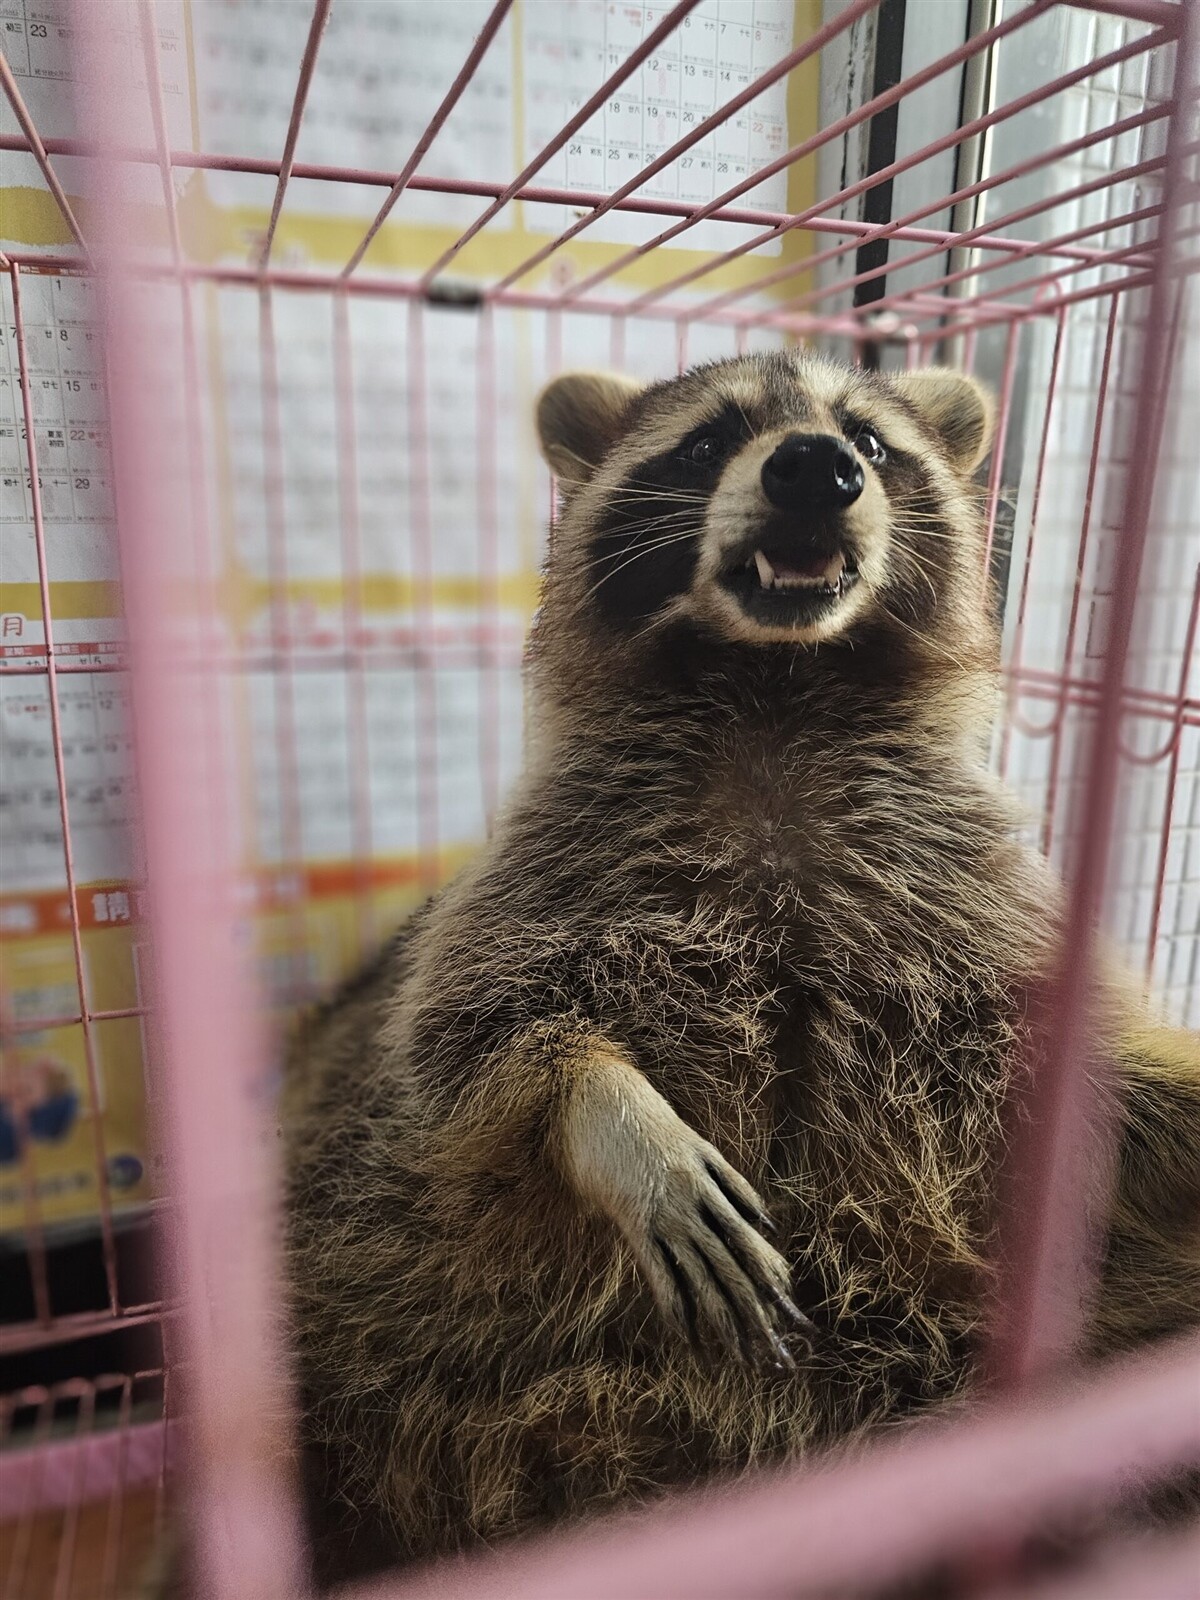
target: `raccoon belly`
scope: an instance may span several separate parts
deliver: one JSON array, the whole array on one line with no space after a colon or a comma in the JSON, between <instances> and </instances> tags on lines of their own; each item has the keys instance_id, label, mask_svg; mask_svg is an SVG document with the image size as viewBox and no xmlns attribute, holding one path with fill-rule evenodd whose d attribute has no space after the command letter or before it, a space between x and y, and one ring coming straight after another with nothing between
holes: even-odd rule
<instances>
[{"instance_id":1,"label":"raccoon belly","mask_svg":"<svg viewBox=\"0 0 1200 1600\"><path fill-rule=\"evenodd\" d=\"M816 1411L804 1386L798 1384L785 1402L741 1372L701 1374L683 1358L641 1362L602 1354L539 1371L480 1373L462 1352L457 1383L442 1370L411 1371L411 1384L395 1396L394 1428L378 1463L377 1503L367 1507L337 1479L345 1464L338 1449L315 1452L309 1501L319 1577L328 1583L379 1569L495 1542L609 1510L647 1504L673 1488L736 1477L748 1468L801 1456L818 1430Z\"/></svg>"}]
</instances>

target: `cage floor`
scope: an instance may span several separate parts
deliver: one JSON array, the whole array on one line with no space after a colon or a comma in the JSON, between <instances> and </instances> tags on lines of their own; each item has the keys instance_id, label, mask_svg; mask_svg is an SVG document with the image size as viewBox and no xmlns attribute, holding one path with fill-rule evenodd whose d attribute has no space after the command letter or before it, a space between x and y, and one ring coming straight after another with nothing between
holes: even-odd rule
<instances>
[{"instance_id":1,"label":"cage floor","mask_svg":"<svg viewBox=\"0 0 1200 1600\"><path fill-rule=\"evenodd\" d=\"M16 1523L0 1524L0 1590L7 1600L130 1600L139 1594L150 1560L160 1508L157 1490L148 1488L129 1492L116 1501L106 1498L65 1510L47 1511Z\"/></svg>"}]
</instances>

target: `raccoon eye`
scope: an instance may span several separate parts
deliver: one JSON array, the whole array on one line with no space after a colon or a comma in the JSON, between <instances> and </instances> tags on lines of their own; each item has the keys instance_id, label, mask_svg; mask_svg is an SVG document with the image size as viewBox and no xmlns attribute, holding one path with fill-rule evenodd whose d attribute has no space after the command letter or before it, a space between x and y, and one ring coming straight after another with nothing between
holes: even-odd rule
<instances>
[{"instance_id":1,"label":"raccoon eye","mask_svg":"<svg viewBox=\"0 0 1200 1600\"><path fill-rule=\"evenodd\" d=\"M869 427L862 427L856 434L853 441L858 451L869 464L880 467L886 459L887 452L876 432Z\"/></svg>"},{"instance_id":2,"label":"raccoon eye","mask_svg":"<svg viewBox=\"0 0 1200 1600\"><path fill-rule=\"evenodd\" d=\"M721 445L719 439L714 435L703 435L693 443L687 452L687 459L695 465L712 465L717 461L721 453Z\"/></svg>"}]
</instances>

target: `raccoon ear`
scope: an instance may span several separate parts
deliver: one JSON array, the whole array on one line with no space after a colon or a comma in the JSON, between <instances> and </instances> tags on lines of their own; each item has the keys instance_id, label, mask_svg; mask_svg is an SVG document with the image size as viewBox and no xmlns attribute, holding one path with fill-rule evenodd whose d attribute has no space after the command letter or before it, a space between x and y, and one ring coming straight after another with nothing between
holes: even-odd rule
<instances>
[{"instance_id":1,"label":"raccoon ear","mask_svg":"<svg viewBox=\"0 0 1200 1600\"><path fill-rule=\"evenodd\" d=\"M643 384L614 374L581 372L557 376L541 391L536 404L536 421L542 455L554 474L566 485L577 485L587 481L609 449L619 438L633 398L642 390Z\"/></svg>"},{"instance_id":2,"label":"raccoon ear","mask_svg":"<svg viewBox=\"0 0 1200 1600\"><path fill-rule=\"evenodd\" d=\"M953 465L964 474L972 474L990 450L994 426L994 402L988 390L967 374L946 368L930 368L897 375L895 381L901 393L939 437Z\"/></svg>"}]
</instances>

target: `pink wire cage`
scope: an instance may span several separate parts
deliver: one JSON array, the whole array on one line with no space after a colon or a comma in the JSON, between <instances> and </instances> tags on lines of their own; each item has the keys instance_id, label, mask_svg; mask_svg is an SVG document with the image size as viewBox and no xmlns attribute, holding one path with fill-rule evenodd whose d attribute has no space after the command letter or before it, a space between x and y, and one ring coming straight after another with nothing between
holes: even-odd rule
<instances>
[{"instance_id":1,"label":"pink wire cage","mask_svg":"<svg viewBox=\"0 0 1200 1600\"><path fill-rule=\"evenodd\" d=\"M0 639L0 673L43 708L74 994L48 1009L5 1008L6 1074L58 1031L78 1037L94 1196L84 1292L67 1276L28 1138L14 1144L22 1223L9 1237L15 1309L0 1326L0 1353L13 1377L0 1407L4 1595L121 1594L133 1523L156 1524L169 1480L185 1482L207 1594L252 1600L303 1593L302 1543L289 1470L290 1400L279 1343L273 1160L263 1129L277 1011L322 987L310 813L302 799L307 715L318 693L337 700L340 800L358 947L385 931L381 884L411 899L443 881L462 833L485 831L508 783L520 726L521 605L511 599L509 457L530 447L508 415L513 328L535 329L539 376L601 348L613 365L663 365L799 341L884 366L956 359L995 384L1000 415L988 481L989 557L1005 600L1003 688L994 759L1032 802L1037 838L1068 875L1069 933L1048 1058L1022 1159L1037 1177L1035 1205L1020 1219L1010 1318L991 1355L996 1389L969 1416L912 1428L853 1461L814 1464L725 1494L682 1498L635 1523L575 1532L455 1573L452 1592L479 1596L817 1594L852 1592L949 1560L985 1595L1017 1593L1002 1554L1054 1512L1107 1503L1134 1482L1200 1459L1199 1342L1188 1340L1099 1371L1061 1372L1084 1249L1074 1152L1087 1107L1087 992L1095 926L1105 924L1175 1022L1200 1025L1200 551L1195 508L1197 119L1197 0L1039 0L972 5L966 37L880 66L896 0L799 7L793 35L671 135L644 142L628 176L572 185L570 159L616 105L645 109L659 58L688 63L685 29L738 11L709 0L632 7L573 110L512 177L439 176L438 151L513 28L513 0L479 8L479 30L417 139L382 170L297 159L339 4L317 0L293 38L297 69L278 155L227 154L177 142L154 0L112 17L83 0L55 14L73 70L76 125L69 138L40 133L13 50L0 69L14 124L0 148L36 165L65 242L5 254L14 459L35 559L37 608L29 634ZM115 501L123 631L104 642L65 627L55 518L51 389L77 381L61 356L51 380L41 336L62 326L38 307L76 292L95 295L101 446ZM128 686L138 791L127 882L97 893L81 851L70 694L83 681ZM215 454L239 449L240 412L212 371L212 314L218 300L239 330L254 408L266 599L260 627L232 628ZM384 630L369 615L370 528L363 465L379 402L362 374L370 328L386 328L402 358L402 550L389 556L408 612ZM304 481L323 485L339 593L315 619L297 600L297 456L288 423L297 339L320 322L328 449ZM105 1111L112 1028L135 1029L161 1155L149 1216L161 1270L148 1274L115 1190ZM1045 1595L1194 1595L1200 1588L1200 1544L1187 1534L1110 1548L1093 1571L1047 1584ZM723 184L715 152L723 131L819 69L821 123ZM439 533L452 518L444 405L471 426L470 596L448 617ZM392 866L375 773L375 684L405 700L406 865ZM332 265L297 251L288 228L316 187L380 201ZM143 990L133 1003L102 1003L87 954L96 917L137 923ZM211 246L185 188L196 174L247 184L268 220ZM389 228L419 201L460 222L416 261L388 265ZM1021 41L1067 24L1088 30L1083 55L1028 76ZM875 78L831 103L824 90L849 51L874 48ZM270 789L274 851L261 871L242 819ZM277 919L274 983L249 957L254 914ZM950 83L957 101L949 126L931 140L921 96ZM1086 110L1021 144L1008 134L1082 94ZM813 197L773 209L749 203L807 171ZM472 696L467 754L448 766L456 694ZM685 163L705 156L714 168L709 199L689 198ZM543 221L498 249L515 207ZM447 1593L446 1579L417 1577L392 1592ZM464 772L473 793L466 824L453 814ZM861 172L834 161L862 137ZM896 142L906 107L920 133Z\"/></svg>"}]
</instances>

